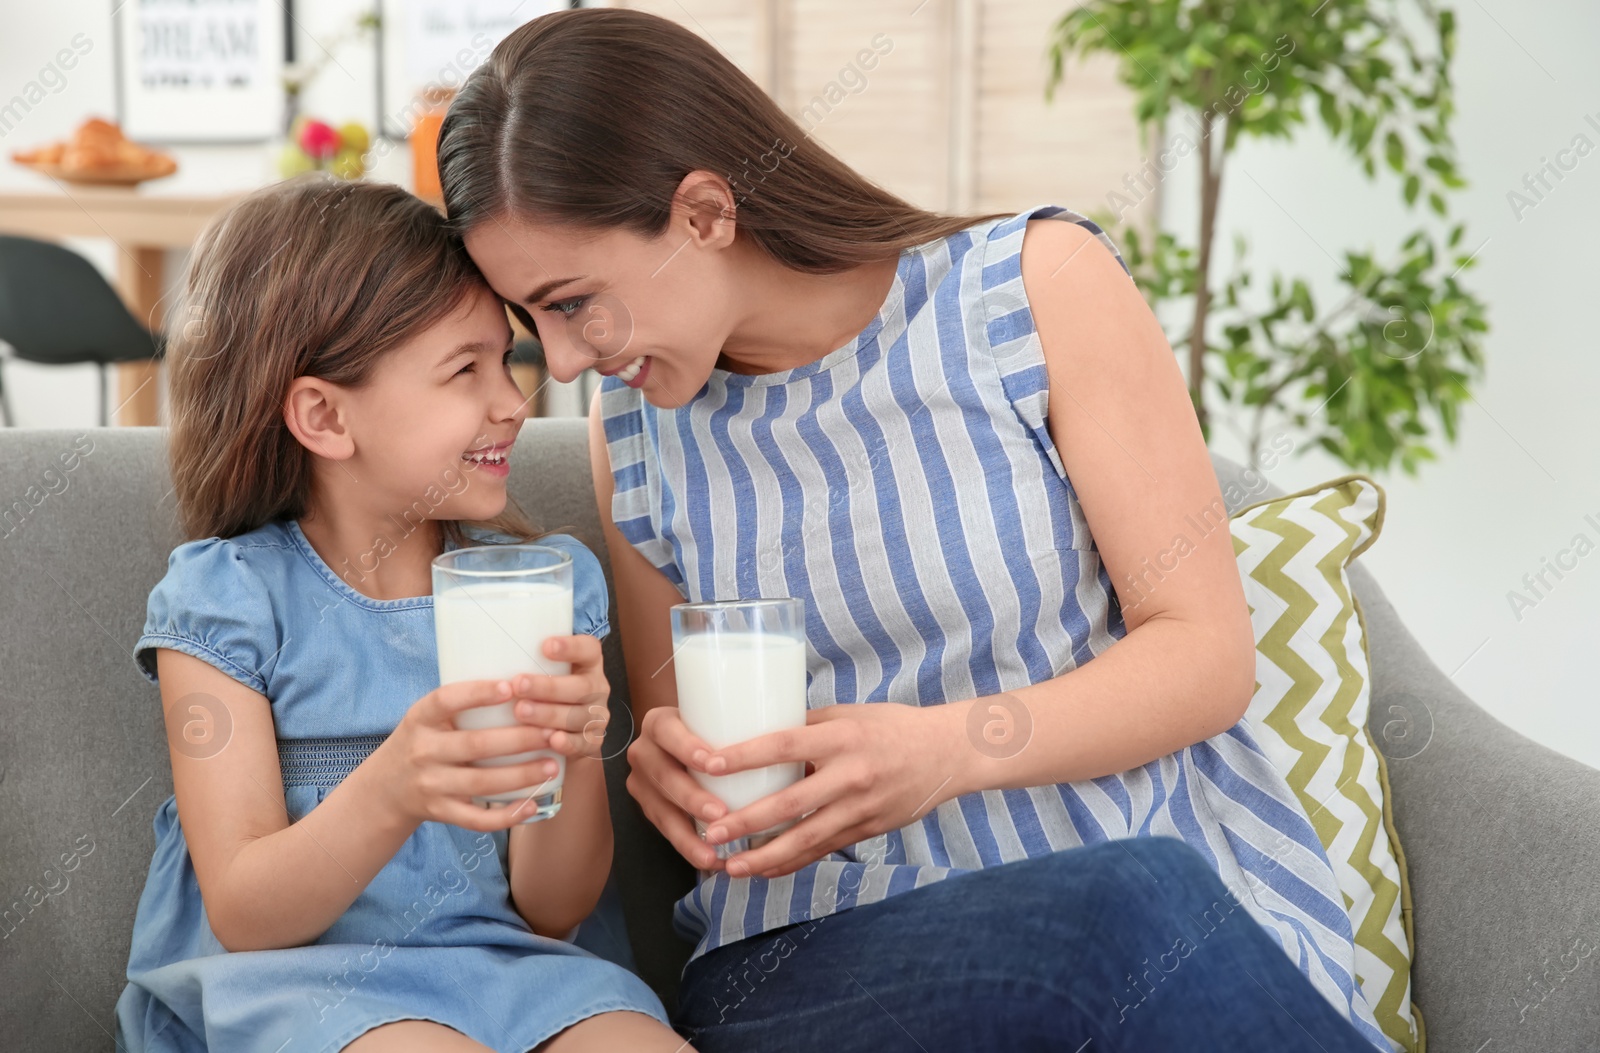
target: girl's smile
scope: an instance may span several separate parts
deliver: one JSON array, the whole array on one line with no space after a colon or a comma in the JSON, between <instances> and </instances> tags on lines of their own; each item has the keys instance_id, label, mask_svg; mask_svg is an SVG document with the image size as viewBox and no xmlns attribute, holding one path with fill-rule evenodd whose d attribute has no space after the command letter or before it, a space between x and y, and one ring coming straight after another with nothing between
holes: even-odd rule
<instances>
[{"instance_id":1,"label":"girl's smile","mask_svg":"<svg viewBox=\"0 0 1600 1053\"><path fill-rule=\"evenodd\" d=\"M514 440L509 440L480 448L463 454L461 459L476 467L480 467L489 474L503 479L509 475L509 456Z\"/></svg>"}]
</instances>

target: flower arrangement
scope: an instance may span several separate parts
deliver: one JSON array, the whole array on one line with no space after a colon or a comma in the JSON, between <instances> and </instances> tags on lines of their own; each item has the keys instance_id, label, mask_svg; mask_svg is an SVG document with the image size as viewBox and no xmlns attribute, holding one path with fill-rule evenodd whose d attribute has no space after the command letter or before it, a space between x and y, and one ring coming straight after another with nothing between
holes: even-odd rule
<instances>
[{"instance_id":1,"label":"flower arrangement","mask_svg":"<svg viewBox=\"0 0 1600 1053\"><path fill-rule=\"evenodd\" d=\"M308 171L325 170L342 179L358 179L366 174L365 155L371 144L371 137L366 127L359 122L348 122L336 128L326 122L300 115L291 123L288 139L281 148L277 161L279 174L286 178Z\"/></svg>"},{"instance_id":2,"label":"flower arrangement","mask_svg":"<svg viewBox=\"0 0 1600 1053\"><path fill-rule=\"evenodd\" d=\"M320 54L311 61L290 63L284 69L282 78L286 99L287 134L276 160L279 174L285 178L312 170L324 170L344 179L360 179L367 171L365 156L371 145L371 134L360 122L348 122L337 127L299 113L301 97L305 89L330 62L337 64L334 55L346 45L363 40L377 29L380 23L377 11L363 11L345 29L319 46Z\"/></svg>"}]
</instances>

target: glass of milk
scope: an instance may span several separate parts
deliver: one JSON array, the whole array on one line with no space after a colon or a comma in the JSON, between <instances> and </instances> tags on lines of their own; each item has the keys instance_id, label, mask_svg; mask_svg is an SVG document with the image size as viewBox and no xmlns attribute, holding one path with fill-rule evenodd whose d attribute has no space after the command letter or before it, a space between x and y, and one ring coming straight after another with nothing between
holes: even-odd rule
<instances>
[{"instance_id":1,"label":"glass of milk","mask_svg":"<svg viewBox=\"0 0 1600 1053\"><path fill-rule=\"evenodd\" d=\"M569 674L571 664L548 659L541 650L547 637L571 635L573 626L572 556L554 547L529 544L468 546L441 554L432 561L433 604L441 684L474 679L509 679L524 673ZM472 799L487 808L493 803L527 801L528 823L549 818L560 809L566 757L554 750L535 750L473 761L476 766L505 766L544 757L557 761L558 772L543 784ZM460 730L516 725L513 701L461 710L454 720Z\"/></svg>"},{"instance_id":2,"label":"glass of milk","mask_svg":"<svg viewBox=\"0 0 1600 1053\"><path fill-rule=\"evenodd\" d=\"M778 730L806 725L806 650L803 601L795 597L677 604L670 609L679 713L687 727L715 750ZM805 763L794 762L717 776L690 769L694 778L734 812L803 778ZM715 846L719 859L762 845L792 825L792 821ZM696 827L703 837L707 824L696 818Z\"/></svg>"}]
</instances>

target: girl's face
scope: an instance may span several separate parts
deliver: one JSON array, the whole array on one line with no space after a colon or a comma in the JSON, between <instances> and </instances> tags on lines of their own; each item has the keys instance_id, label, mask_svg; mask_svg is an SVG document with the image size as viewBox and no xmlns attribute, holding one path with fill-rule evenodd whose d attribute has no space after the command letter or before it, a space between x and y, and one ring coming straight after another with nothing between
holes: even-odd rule
<instances>
[{"instance_id":1,"label":"girl's face","mask_svg":"<svg viewBox=\"0 0 1600 1053\"><path fill-rule=\"evenodd\" d=\"M354 455L343 462L348 473L334 470L325 474L333 484L353 493L374 514L401 514L412 509L428 519L487 519L505 510L510 449L528 412L528 401L513 379L508 365L513 336L502 304L488 289L479 287L452 312L393 351L374 369L368 384L343 391L349 407L349 433ZM483 458L502 458L499 464L485 463Z\"/></svg>"},{"instance_id":2,"label":"girl's face","mask_svg":"<svg viewBox=\"0 0 1600 1053\"><path fill-rule=\"evenodd\" d=\"M672 221L660 238L645 238L617 228L598 233L514 216L483 222L464 237L468 251L498 296L525 309L535 322L552 378L569 383L588 368L626 380L657 408L681 407L704 386L731 328L735 303L731 266L732 224L691 221L675 209Z\"/></svg>"}]
</instances>

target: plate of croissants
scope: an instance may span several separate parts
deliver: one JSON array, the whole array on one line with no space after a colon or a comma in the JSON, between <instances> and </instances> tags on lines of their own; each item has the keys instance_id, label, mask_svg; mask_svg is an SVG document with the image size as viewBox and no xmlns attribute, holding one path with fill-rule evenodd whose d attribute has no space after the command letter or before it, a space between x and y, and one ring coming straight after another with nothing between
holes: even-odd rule
<instances>
[{"instance_id":1,"label":"plate of croissants","mask_svg":"<svg viewBox=\"0 0 1600 1053\"><path fill-rule=\"evenodd\" d=\"M89 118L83 122L69 138L25 151L14 152L11 156L14 162L66 182L95 185L132 185L173 174L178 168L175 158L132 142L125 138L118 124L96 118Z\"/></svg>"}]
</instances>

